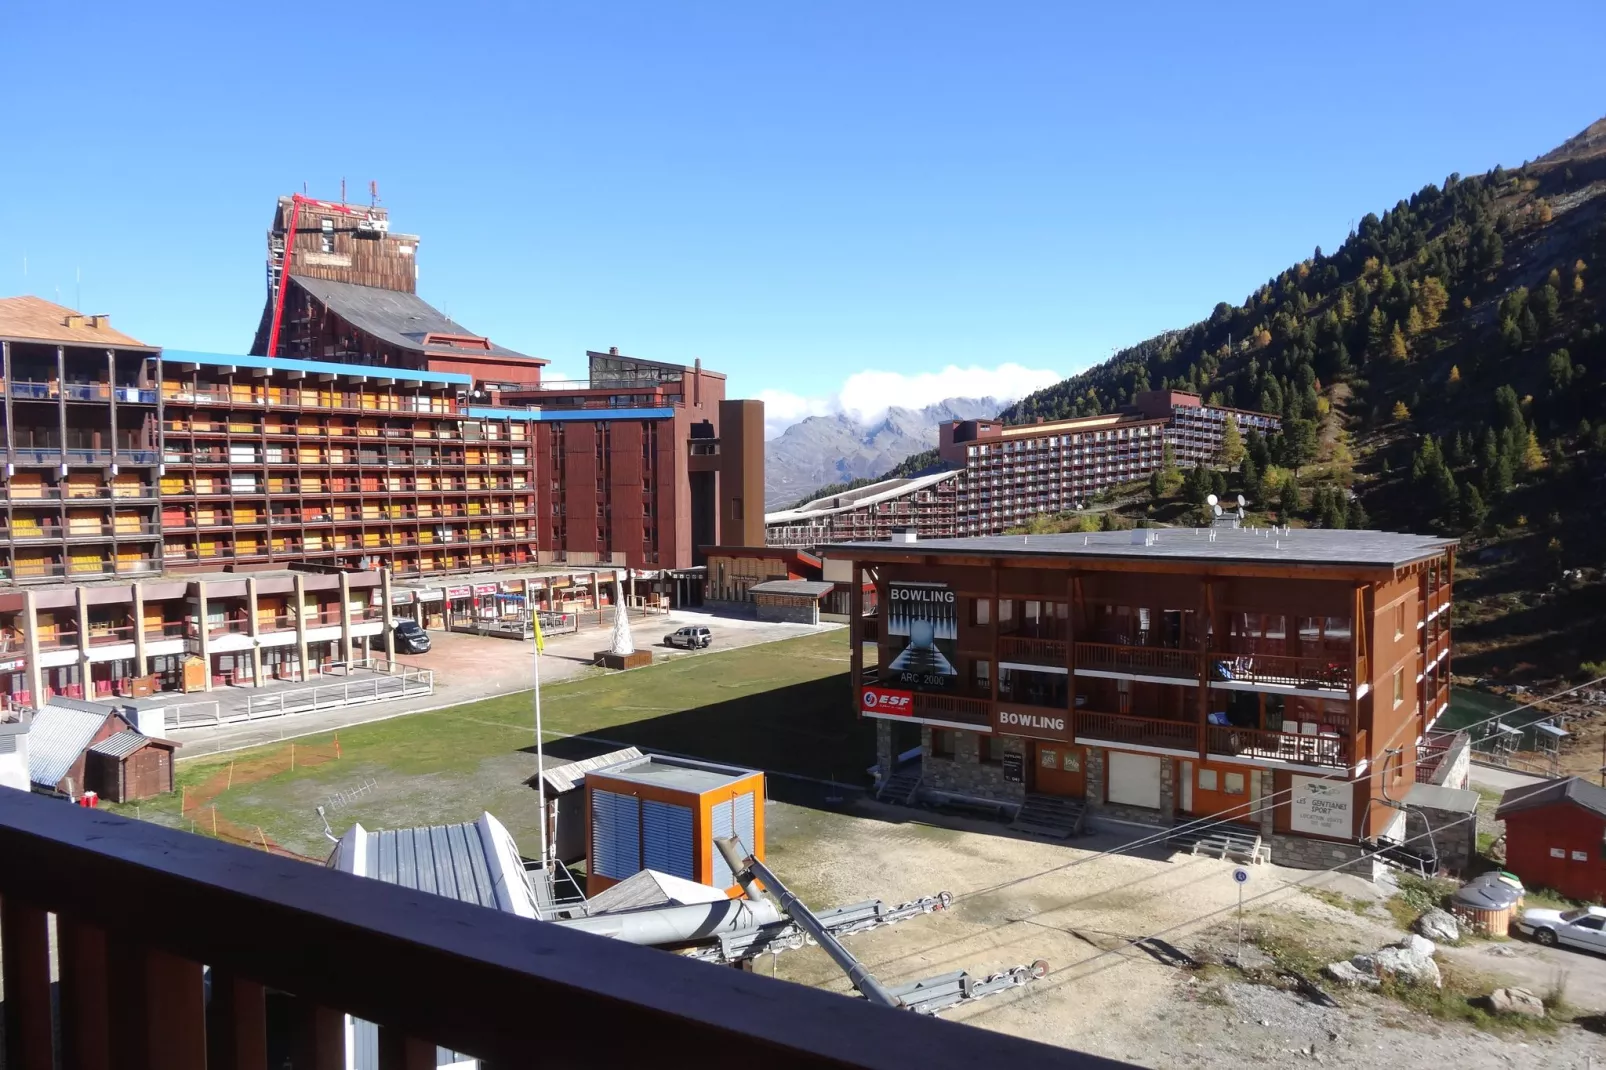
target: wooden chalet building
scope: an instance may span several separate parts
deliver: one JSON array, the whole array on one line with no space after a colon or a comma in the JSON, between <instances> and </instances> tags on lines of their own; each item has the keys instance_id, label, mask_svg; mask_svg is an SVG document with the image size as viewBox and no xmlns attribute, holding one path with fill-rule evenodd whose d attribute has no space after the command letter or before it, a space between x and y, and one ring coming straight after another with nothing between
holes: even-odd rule
<instances>
[{"instance_id":1,"label":"wooden chalet building","mask_svg":"<svg viewBox=\"0 0 1606 1070\"><path fill-rule=\"evenodd\" d=\"M1021 820L1066 814L1065 831L1081 823L1083 807L1106 818L1162 826L1217 822L1285 865L1327 866L1359 856L1364 842L1404 839L1406 814L1398 804L1413 783L1417 745L1448 704L1452 540L1373 531L1217 528L838 544L821 548L831 565L851 565L854 591L871 582L879 609L867 616L859 603L850 611L852 669L861 716L877 719L878 763L884 791L998 801L1020 808ZM917 747L921 764L898 767L898 756Z\"/></svg>"}]
</instances>

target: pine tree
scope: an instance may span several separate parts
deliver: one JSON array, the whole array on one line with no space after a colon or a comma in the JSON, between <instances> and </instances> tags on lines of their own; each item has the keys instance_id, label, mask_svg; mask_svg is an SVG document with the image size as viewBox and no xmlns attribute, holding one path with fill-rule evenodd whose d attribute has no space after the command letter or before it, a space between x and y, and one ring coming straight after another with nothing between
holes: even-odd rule
<instances>
[{"instance_id":1,"label":"pine tree","mask_svg":"<svg viewBox=\"0 0 1606 1070\"><path fill-rule=\"evenodd\" d=\"M1245 449L1240 431L1235 417L1230 413L1225 417L1220 455L1221 463L1230 466L1238 465L1245 456Z\"/></svg>"},{"instance_id":2,"label":"pine tree","mask_svg":"<svg viewBox=\"0 0 1606 1070\"><path fill-rule=\"evenodd\" d=\"M1432 492L1435 510L1435 518L1441 526L1447 529L1453 528L1457 522L1459 507L1459 491L1453 476L1440 459L1431 473Z\"/></svg>"},{"instance_id":3,"label":"pine tree","mask_svg":"<svg viewBox=\"0 0 1606 1070\"><path fill-rule=\"evenodd\" d=\"M1458 430L1452 443L1449 455L1449 462L1455 467L1463 467L1468 463L1470 456L1470 444L1464 432Z\"/></svg>"},{"instance_id":4,"label":"pine tree","mask_svg":"<svg viewBox=\"0 0 1606 1070\"><path fill-rule=\"evenodd\" d=\"M1166 490L1165 481L1161 469L1156 468L1151 474L1149 481L1149 492L1153 500L1157 502L1166 497Z\"/></svg>"},{"instance_id":5,"label":"pine tree","mask_svg":"<svg viewBox=\"0 0 1606 1070\"><path fill-rule=\"evenodd\" d=\"M1282 484L1279 494L1279 508L1284 520L1291 518L1299 512L1303 506L1300 489L1296 477L1290 473Z\"/></svg>"},{"instance_id":6,"label":"pine tree","mask_svg":"<svg viewBox=\"0 0 1606 1070\"><path fill-rule=\"evenodd\" d=\"M1403 401L1396 401L1392 410L1392 419L1396 422L1403 422L1409 420L1411 415L1409 410Z\"/></svg>"},{"instance_id":7,"label":"pine tree","mask_svg":"<svg viewBox=\"0 0 1606 1070\"><path fill-rule=\"evenodd\" d=\"M1476 485L1469 481L1463 485L1461 497L1462 520L1467 530L1477 532L1482 530L1487 520L1489 510Z\"/></svg>"},{"instance_id":8,"label":"pine tree","mask_svg":"<svg viewBox=\"0 0 1606 1070\"><path fill-rule=\"evenodd\" d=\"M1100 531L1113 531L1119 529L1112 512L1106 511L1100 515Z\"/></svg>"},{"instance_id":9,"label":"pine tree","mask_svg":"<svg viewBox=\"0 0 1606 1070\"><path fill-rule=\"evenodd\" d=\"M1351 529L1366 529L1370 527L1370 520L1359 498L1355 497L1348 502L1346 521L1346 526Z\"/></svg>"},{"instance_id":10,"label":"pine tree","mask_svg":"<svg viewBox=\"0 0 1606 1070\"><path fill-rule=\"evenodd\" d=\"M1380 307L1374 306L1367 318L1367 349L1369 357L1375 359L1386 353L1390 334L1388 318Z\"/></svg>"}]
</instances>

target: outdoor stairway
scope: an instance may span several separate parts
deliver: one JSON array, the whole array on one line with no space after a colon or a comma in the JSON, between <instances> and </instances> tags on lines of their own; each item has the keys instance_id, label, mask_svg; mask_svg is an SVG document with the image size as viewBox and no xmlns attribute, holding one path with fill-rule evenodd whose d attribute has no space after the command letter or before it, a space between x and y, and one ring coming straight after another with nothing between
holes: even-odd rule
<instances>
[{"instance_id":1,"label":"outdoor stairway","mask_svg":"<svg viewBox=\"0 0 1606 1070\"><path fill-rule=\"evenodd\" d=\"M875 797L879 801L908 805L912 805L919 790L923 771L921 763L917 761L899 766L890 777L884 780L878 788Z\"/></svg>"},{"instance_id":2,"label":"outdoor stairway","mask_svg":"<svg viewBox=\"0 0 1606 1070\"><path fill-rule=\"evenodd\" d=\"M1051 795L1028 793L1023 804L1010 828L1027 834L1051 838L1067 839L1080 833L1086 807L1082 800Z\"/></svg>"},{"instance_id":3,"label":"outdoor stairway","mask_svg":"<svg viewBox=\"0 0 1606 1070\"><path fill-rule=\"evenodd\" d=\"M1191 854L1207 854L1223 859L1231 858L1250 863L1260 862L1262 853L1262 841L1259 832L1229 823L1201 824L1188 822L1169 835L1166 842L1176 850L1186 850Z\"/></svg>"}]
</instances>

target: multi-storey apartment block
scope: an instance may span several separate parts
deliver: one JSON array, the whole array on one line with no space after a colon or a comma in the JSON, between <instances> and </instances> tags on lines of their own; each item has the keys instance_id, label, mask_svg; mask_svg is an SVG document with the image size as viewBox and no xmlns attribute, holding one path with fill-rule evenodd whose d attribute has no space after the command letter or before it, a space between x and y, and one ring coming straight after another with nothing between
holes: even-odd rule
<instances>
[{"instance_id":1,"label":"multi-storey apartment block","mask_svg":"<svg viewBox=\"0 0 1606 1070\"><path fill-rule=\"evenodd\" d=\"M764 514L765 542L771 546L806 548L832 542L887 539L898 533L911 531L924 539L956 535L956 506L962 473L954 470L914 478L885 480L838 494L812 500L795 507Z\"/></svg>"},{"instance_id":2,"label":"multi-storey apartment block","mask_svg":"<svg viewBox=\"0 0 1606 1070\"><path fill-rule=\"evenodd\" d=\"M964 470L964 480L959 484L957 528L964 535L997 534L1038 514L1070 511L1108 487L1146 478L1163 463L1164 447L1170 445L1176 464L1184 468L1216 460L1229 414L1244 435L1252 429L1265 434L1280 428L1279 418L1268 414L1204 405L1198 396L1174 391L1152 391L1139 394L1131 407L1115 414L1013 426L994 421L954 421L940 426L939 456Z\"/></svg>"},{"instance_id":3,"label":"multi-storey apartment block","mask_svg":"<svg viewBox=\"0 0 1606 1070\"><path fill-rule=\"evenodd\" d=\"M900 790L1004 801L1030 814L1092 811L1152 824L1203 820L1223 823L1289 865L1359 858L1361 842L1401 839L1419 743L1447 707L1449 692L1449 608L1455 541L1375 531L1214 529L1201 532L1143 529L1133 532L837 544L822 548L829 564L851 564L850 593L873 581L878 611L867 617L857 601L850 613L852 667L860 713L876 720L882 783L901 783ZM925 757L915 772L895 769L895 756L918 744Z\"/></svg>"}]
</instances>

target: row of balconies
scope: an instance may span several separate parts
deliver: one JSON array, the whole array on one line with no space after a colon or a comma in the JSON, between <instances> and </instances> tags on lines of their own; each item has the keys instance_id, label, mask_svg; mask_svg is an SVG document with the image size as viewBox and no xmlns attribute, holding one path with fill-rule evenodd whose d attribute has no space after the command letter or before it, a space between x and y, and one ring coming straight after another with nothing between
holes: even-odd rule
<instances>
[{"instance_id":1,"label":"row of balconies","mask_svg":"<svg viewBox=\"0 0 1606 1070\"><path fill-rule=\"evenodd\" d=\"M13 379L5 384L8 395L17 400L55 400L97 402L110 402L114 400L120 404L156 404L157 390L149 388L125 384L60 382L54 379L46 381L32 381L24 379Z\"/></svg>"},{"instance_id":2,"label":"row of balconies","mask_svg":"<svg viewBox=\"0 0 1606 1070\"><path fill-rule=\"evenodd\" d=\"M104 558L87 559L80 554L68 559L57 557L43 560L15 559L7 566L0 567L0 580L30 580L60 578L91 579L110 576L141 575L160 571L159 563L153 558L116 559Z\"/></svg>"},{"instance_id":3,"label":"row of balconies","mask_svg":"<svg viewBox=\"0 0 1606 1070\"><path fill-rule=\"evenodd\" d=\"M325 425L270 425L235 421L187 420L168 419L164 424L164 433L197 436L234 436L277 439L324 438L378 438L401 441L427 441L509 443L528 443L531 439L523 421L511 425L507 434L489 434L466 431L456 426L429 428L346 427Z\"/></svg>"},{"instance_id":4,"label":"row of balconies","mask_svg":"<svg viewBox=\"0 0 1606 1070\"><path fill-rule=\"evenodd\" d=\"M34 502L77 501L86 502L151 499L157 497L157 488L149 485L121 483L110 485L94 485L83 483L74 483L48 486L29 484L8 484L0 489L0 498L14 505L24 505Z\"/></svg>"},{"instance_id":5,"label":"row of balconies","mask_svg":"<svg viewBox=\"0 0 1606 1070\"><path fill-rule=\"evenodd\" d=\"M0 540L20 543L107 539L136 539L156 536L161 530L155 522L139 520L109 523L93 522L61 523L53 518L45 518L38 524L18 523L15 517L9 525L0 516Z\"/></svg>"},{"instance_id":6,"label":"row of balconies","mask_svg":"<svg viewBox=\"0 0 1606 1070\"><path fill-rule=\"evenodd\" d=\"M270 481L265 485L254 480L249 483L232 481L227 485L185 484L181 486L163 488L163 498L184 497L208 498L271 497L291 494L306 497L340 495L364 496L421 495L455 493L509 493L534 490L525 480L506 480L491 484L476 485L467 481L443 482L438 486L390 488L365 488L331 480L329 485Z\"/></svg>"},{"instance_id":7,"label":"row of balconies","mask_svg":"<svg viewBox=\"0 0 1606 1070\"><path fill-rule=\"evenodd\" d=\"M113 463L147 466L158 464L158 453L155 449L131 448L114 450L105 448L17 445L6 451L11 463L22 465L107 465Z\"/></svg>"}]
</instances>

